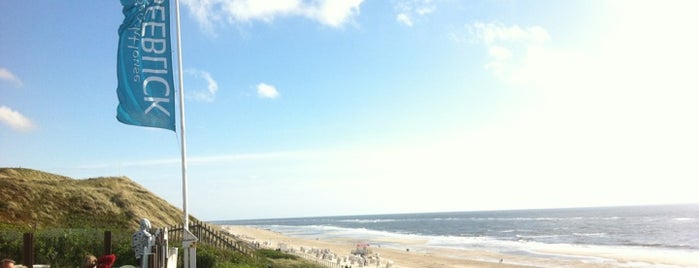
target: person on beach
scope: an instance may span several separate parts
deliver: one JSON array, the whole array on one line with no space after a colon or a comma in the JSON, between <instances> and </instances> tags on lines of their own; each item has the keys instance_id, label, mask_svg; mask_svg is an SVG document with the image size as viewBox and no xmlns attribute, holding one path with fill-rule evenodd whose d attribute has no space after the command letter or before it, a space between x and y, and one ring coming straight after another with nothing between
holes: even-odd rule
<instances>
[{"instance_id":1,"label":"person on beach","mask_svg":"<svg viewBox=\"0 0 699 268\"><path fill-rule=\"evenodd\" d=\"M0 268L14 268L15 266L15 261L11 259L7 258L6 258L1 261Z\"/></svg>"},{"instance_id":2,"label":"person on beach","mask_svg":"<svg viewBox=\"0 0 699 268\"><path fill-rule=\"evenodd\" d=\"M140 222L140 230L136 232L132 235L132 240L131 244L134 251L137 262L140 267L145 248L150 246L153 238L152 234L149 231L151 228L150 220L143 218Z\"/></svg>"}]
</instances>

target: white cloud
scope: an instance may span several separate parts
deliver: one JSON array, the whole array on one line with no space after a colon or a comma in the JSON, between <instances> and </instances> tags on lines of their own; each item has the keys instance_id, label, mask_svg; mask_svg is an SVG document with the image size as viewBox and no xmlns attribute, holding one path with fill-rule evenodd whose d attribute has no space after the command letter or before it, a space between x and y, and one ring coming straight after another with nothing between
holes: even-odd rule
<instances>
[{"instance_id":1,"label":"white cloud","mask_svg":"<svg viewBox=\"0 0 699 268\"><path fill-rule=\"evenodd\" d=\"M532 26L523 28L518 25L507 26L497 23L487 23L477 22L470 25L467 25L467 27L476 40L481 41L487 44L492 44L500 42L533 42L538 43L550 40L550 36L545 29L539 26Z\"/></svg>"},{"instance_id":2,"label":"white cloud","mask_svg":"<svg viewBox=\"0 0 699 268\"><path fill-rule=\"evenodd\" d=\"M428 15L434 12L436 8L432 0L405 0L396 2L394 8L398 13L396 16L396 21L411 28L414 24L414 19L422 17Z\"/></svg>"},{"instance_id":3,"label":"white cloud","mask_svg":"<svg viewBox=\"0 0 699 268\"><path fill-rule=\"evenodd\" d=\"M307 16L316 19L322 23L334 27L339 27L349 20L349 18L358 14L359 14L359 7L364 0L327 0L321 1L319 6L309 6L309 11Z\"/></svg>"},{"instance_id":4,"label":"white cloud","mask_svg":"<svg viewBox=\"0 0 699 268\"><path fill-rule=\"evenodd\" d=\"M288 14L293 14L301 3L297 0L287 0L255 1L250 1L227 1L222 4L225 11L229 14L229 19L246 22L255 19L259 19L265 21L272 21L277 16Z\"/></svg>"},{"instance_id":5,"label":"white cloud","mask_svg":"<svg viewBox=\"0 0 699 268\"><path fill-rule=\"evenodd\" d=\"M257 93L258 97L271 99L278 98L280 95L277 90L273 85L269 85L264 83L261 83L257 85Z\"/></svg>"},{"instance_id":6,"label":"white cloud","mask_svg":"<svg viewBox=\"0 0 699 268\"><path fill-rule=\"evenodd\" d=\"M313 1L299 0L206 0L202 1L196 0L184 0L183 2L189 9L191 14L197 19L204 30L211 32L214 24L219 23L248 23L256 20L268 22L271 22L280 17L301 16L331 27L341 27L359 13L360 6L363 0L317 0Z\"/></svg>"},{"instance_id":7,"label":"white cloud","mask_svg":"<svg viewBox=\"0 0 699 268\"><path fill-rule=\"evenodd\" d=\"M429 5L430 2L431 4L431 1L424 1L422 2L427 5L423 6L421 6L416 8L415 11L418 15L425 15L433 13L436 9L434 6Z\"/></svg>"},{"instance_id":8,"label":"white cloud","mask_svg":"<svg viewBox=\"0 0 699 268\"><path fill-rule=\"evenodd\" d=\"M473 42L480 43L486 46L490 60L484 67L491 72L497 77L502 78L511 77L516 70L521 61L529 56L531 52L545 45L550 39L548 32L542 27L538 26L522 27L518 25L507 26L499 23L488 23L476 22L466 26L470 38L460 38L452 33L452 40L469 39Z\"/></svg>"},{"instance_id":9,"label":"white cloud","mask_svg":"<svg viewBox=\"0 0 699 268\"><path fill-rule=\"evenodd\" d=\"M205 32L209 34L214 34L214 22L221 21L221 13L217 13L212 10L219 9L220 0L183 0L182 3L189 8L190 13L199 23L201 29Z\"/></svg>"},{"instance_id":10,"label":"white cloud","mask_svg":"<svg viewBox=\"0 0 699 268\"><path fill-rule=\"evenodd\" d=\"M396 19L398 22L410 27L413 26L413 23L410 17L405 13L401 13L396 16Z\"/></svg>"},{"instance_id":11,"label":"white cloud","mask_svg":"<svg viewBox=\"0 0 699 268\"><path fill-rule=\"evenodd\" d=\"M16 87L20 87L24 84L23 83L16 75L9 70L5 68L0 68L0 80L3 80L8 82L12 84Z\"/></svg>"},{"instance_id":12,"label":"white cloud","mask_svg":"<svg viewBox=\"0 0 699 268\"><path fill-rule=\"evenodd\" d=\"M26 117L20 113L11 109L11 108L4 106L0 106L0 122L3 123L16 130L23 131L28 131L34 129L35 125Z\"/></svg>"},{"instance_id":13,"label":"white cloud","mask_svg":"<svg viewBox=\"0 0 699 268\"><path fill-rule=\"evenodd\" d=\"M197 88L199 87L194 88L191 96L195 99L201 101L209 102L213 102L219 89L217 82L213 78L210 73L202 70L192 69L188 69L185 73L189 74L195 78L202 80L205 84L205 89ZM197 85L201 85L201 83L197 83Z\"/></svg>"},{"instance_id":14,"label":"white cloud","mask_svg":"<svg viewBox=\"0 0 699 268\"><path fill-rule=\"evenodd\" d=\"M279 151L277 152L251 153L228 154L216 155L192 156L187 158L188 164L195 165L209 165L232 164L248 161L276 161L280 159L288 160L301 159L317 159L327 157L327 153L315 151ZM75 167L82 169L102 169L112 167L138 167L161 166L181 165L181 158L161 158L159 159L142 159L135 161L97 163L82 165Z\"/></svg>"}]
</instances>

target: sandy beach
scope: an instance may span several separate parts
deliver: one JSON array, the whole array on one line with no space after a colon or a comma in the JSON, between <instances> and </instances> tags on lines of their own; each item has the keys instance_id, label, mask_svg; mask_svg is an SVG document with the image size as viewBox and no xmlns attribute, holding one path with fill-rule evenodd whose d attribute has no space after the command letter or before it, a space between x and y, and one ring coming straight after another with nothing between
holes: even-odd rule
<instances>
[{"instance_id":1,"label":"sandy beach","mask_svg":"<svg viewBox=\"0 0 699 268\"><path fill-rule=\"evenodd\" d=\"M359 241L341 238L321 239L308 239L286 236L273 231L243 226L224 226L224 229L237 236L251 242L258 243L262 246L275 249L283 245L288 249L293 251L298 255L305 255L310 259L316 258L316 254L301 254L301 249L325 250L341 257L348 256L358 243L369 243L372 251L379 254L381 262L378 267L387 267L387 262L392 261L390 267L411 268L476 267L632 267L640 265L642 267L656 267L652 264L658 262L658 256L648 256L637 259L627 256L598 256L606 261L593 261L597 254L581 254L577 259L575 255L568 258L557 258L549 256L534 256L523 254L506 254L494 252L465 249L456 249L429 247L423 245L425 241L405 239L398 241ZM674 263L662 262L677 267L692 267L691 263L683 263L681 259ZM395 245L405 246L405 249L396 248ZM377 267L375 262L366 267ZM344 267L335 264L328 267ZM325 263L336 263L336 261L325 261ZM386 246L381 244L390 244L394 246ZM351 267L361 267L356 264Z\"/></svg>"}]
</instances>

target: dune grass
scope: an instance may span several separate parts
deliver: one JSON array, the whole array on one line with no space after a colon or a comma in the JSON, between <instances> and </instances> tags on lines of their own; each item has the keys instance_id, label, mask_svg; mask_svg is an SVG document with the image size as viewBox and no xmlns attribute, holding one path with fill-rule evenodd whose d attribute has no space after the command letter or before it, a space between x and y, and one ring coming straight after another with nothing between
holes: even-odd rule
<instances>
[{"instance_id":1,"label":"dune grass","mask_svg":"<svg viewBox=\"0 0 699 268\"><path fill-rule=\"evenodd\" d=\"M112 232L112 252L118 256L114 267L136 263L130 244L131 234L138 229L139 220L144 217L150 220L154 228L173 226L181 223L182 211L135 182L125 177L105 177L78 179L25 168L0 168L0 216L0 258L22 259L22 233L29 232L34 234L35 245L34 249L35 263L49 264L54 268L69 268L78 267L86 254L100 255L104 253L103 235L106 229ZM197 249L197 268L266 268L323 267L288 254L284 255L274 252L261 252L262 259L255 260L245 255L200 244ZM180 267L182 262L180 253Z\"/></svg>"}]
</instances>

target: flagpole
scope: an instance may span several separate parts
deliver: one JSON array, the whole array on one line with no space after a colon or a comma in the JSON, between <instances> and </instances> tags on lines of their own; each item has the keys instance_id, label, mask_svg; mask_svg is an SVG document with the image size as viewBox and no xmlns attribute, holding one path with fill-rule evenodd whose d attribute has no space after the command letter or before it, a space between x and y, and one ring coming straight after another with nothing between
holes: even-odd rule
<instances>
[{"instance_id":1,"label":"flagpole","mask_svg":"<svg viewBox=\"0 0 699 268\"><path fill-rule=\"evenodd\" d=\"M184 94L183 71L180 26L180 17L179 0L175 0L176 26L177 57L178 67L178 79L180 92L179 97L180 112L181 138L181 154L182 176L183 211L184 216L183 235L183 264L184 268L196 268L196 242L199 240L189 230L188 194L187 191L187 171L186 148L185 108Z\"/></svg>"},{"instance_id":2,"label":"flagpole","mask_svg":"<svg viewBox=\"0 0 699 268\"><path fill-rule=\"evenodd\" d=\"M182 57L181 41L180 28L180 19L179 0L175 0L176 26L177 57L178 61L178 79L180 92L179 97L180 112L181 138L181 153L182 175L183 212L184 216L184 228L188 229L189 224L188 213L188 204L187 181L186 142L185 119L185 108L184 95Z\"/></svg>"}]
</instances>

